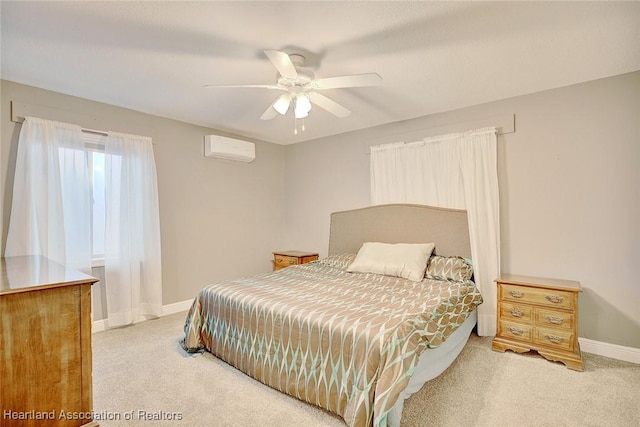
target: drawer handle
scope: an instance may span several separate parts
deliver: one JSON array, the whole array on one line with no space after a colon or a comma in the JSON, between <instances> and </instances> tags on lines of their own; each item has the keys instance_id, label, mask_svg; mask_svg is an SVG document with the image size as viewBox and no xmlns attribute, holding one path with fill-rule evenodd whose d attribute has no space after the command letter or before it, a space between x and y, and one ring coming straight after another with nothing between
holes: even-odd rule
<instances>
[{"instance_id":1,"label":"drawer handle","mask_svg":"<svg viewBox=\"0 0 640 427\"><path fill-rule=\"evenodd\" d=\"M546 316L543 317L549 322L555 325L560 325L562 324L564 320L563 318L546 315Z\"/></svg>"},{"instance_id":2,"label":"drawer handle","mask_svg":"<svg viewBox=\"0 0 640 427\"><path fill-rule=\"evenodd\" d=\"M282 263L283 261L283 259L282 258L278 258L275 260L279 263Z\"/></svg>"},{"instance_id":3,"label":"drawer handle","mask_svg":"<svg viewBox=\"0 0 640 427\"><path fill-rule=\"evenodd\" d=\"M524 312L517 309L512 309L508 312L514 317L518 317L517 318L523 317L524 313Z\"/></svg>"},{"instance_id":4,"label":"drawer handle","mask_svg":"<svg viewBox=\"0 0 640 427\"><path fill-rule=\"evenodd\" d=\"M562 343L564 340L564 338L556 336L550 335L545 335L544 337L548 340L553 343L558 344Z\"/></svg>"},{"instance_id":5,"label":"drawer handle","mask_svg":"<svg viewBox=\"0 0 640 427\"><path fill-rule=\"evenodd\" d=\"M524 292L516 291L509 291L509 295L510 295L515 298L522 298L524 296Z\"/></svg>"},{"instance_id":6,"label":"drawer handle","mask_svg":"<svg viewBox=\"0 0 640 427\"><path fill-rule=\"evenodd\" d=\"M296 264L296 261L291 259L290 261L289 259L289 264L291 265Z\"/></svg>"},{"instance_id":7,"label":"drawer handle","mask_svg":"<svg viewBox=\"0 0 640 427\"><path fill-rule=\"evenodd\" d=\"M547 295L545 298L552 303L562 303L564 299L563 297L552 295Z\"/></svg>"},{"instance_id":8,"label":"drawer handle","mask_svg":"<svg viewBox=\"0 0 640 427\"><path fill-rule=\"evenodd\" d=\"M524 331L524 330L518 328L512 327L507 327L508 331L515 335L523 335Z\"/></svg>"}]
</instances>

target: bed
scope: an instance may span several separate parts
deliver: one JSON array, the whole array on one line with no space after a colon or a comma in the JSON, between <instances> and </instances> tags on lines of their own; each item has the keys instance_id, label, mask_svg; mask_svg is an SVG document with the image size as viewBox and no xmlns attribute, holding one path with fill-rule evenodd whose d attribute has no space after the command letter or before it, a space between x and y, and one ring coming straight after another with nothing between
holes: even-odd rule
<instances>
[{"instance_id":1,"label":"bed","mask_svg":"<svg viewBox=\"0 0 640 427\"><path fill-rule=\"evenodd\" d=\"M415 205L381 205L361 209L332 213L328 256L320 260L250 277L224 281L206 286L197 295L185 321L183 348L189 352L207 351L268 386L340 415L347 425L355 427L399 425L404 400L446 369L462 350L475 324L477 305L483 302L469 272L470 249L466 212ZM386 274L359 269L366 246L395 251L399 246L424 250L430 242L435 245L420 276Z\"/></svg>"}]
</instances>

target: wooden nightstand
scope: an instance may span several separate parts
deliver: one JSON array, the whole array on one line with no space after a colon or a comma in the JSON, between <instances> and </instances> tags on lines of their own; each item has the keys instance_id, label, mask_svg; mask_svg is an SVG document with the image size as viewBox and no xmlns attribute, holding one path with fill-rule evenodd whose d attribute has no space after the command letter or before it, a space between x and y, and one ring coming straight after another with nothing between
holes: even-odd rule
<instances>
[{"instance_id":1,"label":"wooden nightstand","mask_svg":"<svg viewBox=\"0 0 640 427\"><path fill-rule=\"evenodd\" d=\"M526 276L503 275L496 279L498 294L497 333L491 347L497 351L511 350L520 353L534 350L547 359L564 363L568 368L579 371L584 369L578 339L577 327L578 321L578 295L581 290L580 283L575 281L539 278Z\"/></svg>"},{"instance_id":2,"label":"wooden nightstand","mask_svg":"<svg viewBox=\"0 0 640 427\"><path fill-rule=\"evenodd\" d=\"M318 253L297 251L282 251L278 252L273 252L274 260L274 270L278 270L289 266L307 263L318 259Z\"/></svg>"}]
</instances>

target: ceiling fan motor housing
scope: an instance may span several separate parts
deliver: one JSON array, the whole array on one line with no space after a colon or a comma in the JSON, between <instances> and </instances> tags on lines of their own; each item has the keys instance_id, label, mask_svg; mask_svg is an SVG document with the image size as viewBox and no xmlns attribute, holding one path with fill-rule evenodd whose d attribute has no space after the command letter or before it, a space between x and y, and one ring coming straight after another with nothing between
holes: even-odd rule
<instances>
[{"instance_id":1,"label":"ceiling fan motor housing","mask_svg":"<svg viewBox=\"0 0 640 427\"><path fill-rule=\"evenodd\" d=\"M277 84L287 89L290 89L294 87L304 88L304 87L309 85L315 78L314 73L306 69L296 68L297 73L297 77L290 77L279 75L277 79Z\"/></svg>"},{"instance_id":2,"label":"ceiling fan motor housing","mask_svg":"<svg viewBox=\"0 0 640 427\"><path fill-rule=\"evenodd\" d=\"M382 79L377 73L371 73L330 77L316 80L313 71L303 67L305 60L303 55L272 50L264 50L265 54L278 71L275 85L225 85L221 87L248 87L272 89L285 91L286 93L279 96L260 117L261 120L271 120L278 114L284 115L289 109L291 102L296 103L294 108L296 118L305 118L311 109L312 103L340 118L349 116L351 111L319 92L325 89L331 89L357 87L372 86L379 84ZM220 87L213 85L209 85L206 87Z\"/></svg>"}]
</instances>

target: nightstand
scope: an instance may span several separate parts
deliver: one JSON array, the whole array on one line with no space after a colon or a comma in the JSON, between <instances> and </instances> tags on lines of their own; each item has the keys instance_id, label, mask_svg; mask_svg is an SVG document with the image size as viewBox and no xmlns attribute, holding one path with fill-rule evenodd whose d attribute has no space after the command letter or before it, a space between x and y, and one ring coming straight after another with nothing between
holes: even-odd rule
<instances>
[{"instance_id":1,"label":"nightstand","mask_svg":"<svg viewBox=\"0 0 640 427\"><path fill-rule=\"evenodd\" d=\"M281 251L279 252L273 252L274 260L274 270L278 270L289 266L294 265L304 264L313 261L317 260L319 256L318 253L298 251Z\"/></svg>"},{"instance_id":2,"label":"nightstand","mask_svg":"<svg viewBox=\"0 0 640 427\"><path fill-rule=\"evenodd\" d=\"M577 327L578 321L578 295L582 290L579 282L574 281L512 275L502 275L496 280L498 295L497 334L492 343L493 350L500 351L510 350L520 353L534 350L547 359L564 363L568 368L579 371L584 369L578 339Z\"/></svg>"}]
</instances>

